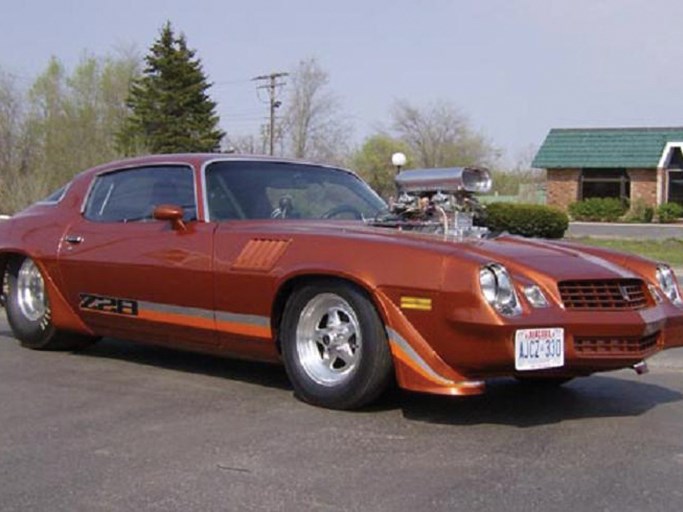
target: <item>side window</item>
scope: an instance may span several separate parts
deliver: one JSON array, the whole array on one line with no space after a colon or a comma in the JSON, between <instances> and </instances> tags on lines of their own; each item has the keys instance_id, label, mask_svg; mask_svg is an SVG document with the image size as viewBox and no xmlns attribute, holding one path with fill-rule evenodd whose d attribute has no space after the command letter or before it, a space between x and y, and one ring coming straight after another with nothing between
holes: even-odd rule
<instances>
[{"instance_id":1,"label":"side window","mask_svg":"<svg viewBox=\"0 0 683 512\"><path fill-rule=\"evenodd\" d=\"M99 222L126 222L152 220L152 214L156 206L163 204L172 204L182 206L185 212L185 220L196 220L196 212L193 172L191 168L161 166L130 169L108 173L97 177L89 196L84 213L85 218Z\"/></svg>"},{"instance_id":2,"label":"side window","mask_svg":"<svg viewBox=\"0 0 683 512\"><path fill-rule=\"evenodd\" d=\"M363 218L371 218L386 207L382 200L362 181L346 171L320 166L291 163L252 161L223 162L210 163L205 172L209 212L211 220L260 219L280 218L299 219L314 219L359 220Z\"/></svg>"},{"instance_id":3,"label":"side window","mask_svg":"<svg viewBox=\"0 0 683 512\"><path fill-rule=\"evenodd\" d=\"M38 202L43 204L52 203L58 203L62 199L66 192L70 184L67 184L49 195L49 196Z\"/></svg>"}]
</instances>

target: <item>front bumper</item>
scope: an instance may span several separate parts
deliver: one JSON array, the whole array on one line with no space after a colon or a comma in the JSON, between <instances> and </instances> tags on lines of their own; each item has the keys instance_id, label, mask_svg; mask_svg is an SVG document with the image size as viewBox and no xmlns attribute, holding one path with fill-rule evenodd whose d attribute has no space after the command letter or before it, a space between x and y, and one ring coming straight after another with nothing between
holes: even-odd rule
<instances>
[{"instance_id":1,"label":"front bumper","mask_svg":"<svg viewBox=\"0 0 683 512\"><path fill-rule=\"evenodd\" d=\"M403 311L384 293L378 291L377 298L387 325L387 333L393 356L398 384L403 388L422 392L453 395L481 394L485 391L484 379L500 376L542 376L573 377L634 366L663 349L683 345L683 310L668 303L663 303L638 310L620 311L569 311L559 307L528 310L518 317L506 318L479 304L470 302L468 307L462 305L464 301L444 301L451 307L429 311ZM520 372L515 369L515 333L521 329L535 329L559 327L564 328L564 365L558 368Z\"/></svg>"},{"instance_id":2,"label":"front bumper","mask_svg":"<svg viewBox=\"0 0 683 512\"><path fill-rule=\"evenodd\" d=\"M507 319L500 317L498 322L492 323L490 318L465 321L458 318L451 318L451 330L457 342L447 346L441 343L435 347L446 363L471 378L481 378L505 375L548 375L577 376L630 367L664 349L683 345L683 310L669 304L661 304L635 311L569 311L559 308L532 311L515 318ZM548 328L561 326L564 330L564 365L560 368L519 372L515 368L514 340L516 331L523 329Z\"/></svg>"}]
</instances>

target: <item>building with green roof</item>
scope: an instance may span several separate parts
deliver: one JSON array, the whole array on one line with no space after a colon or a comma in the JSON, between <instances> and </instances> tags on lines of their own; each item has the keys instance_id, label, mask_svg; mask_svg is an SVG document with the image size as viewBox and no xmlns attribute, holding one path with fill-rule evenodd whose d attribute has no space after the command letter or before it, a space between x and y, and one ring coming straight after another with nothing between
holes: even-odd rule
<instances>
[{"instance_id":1,"label":"building with green roof","mask_svg":"<svg viewBox=\"0 0 683 512\"><path fill-rule=\"evenodd\" d=\"M532 167L547 169L547 203L565 209L573 202L591 197L615 197L654 206L667 202L678 202L683 204L683 127L659 128L646 128L555 129L551 129L533 161Z\"/></svg>"}]
</instances>

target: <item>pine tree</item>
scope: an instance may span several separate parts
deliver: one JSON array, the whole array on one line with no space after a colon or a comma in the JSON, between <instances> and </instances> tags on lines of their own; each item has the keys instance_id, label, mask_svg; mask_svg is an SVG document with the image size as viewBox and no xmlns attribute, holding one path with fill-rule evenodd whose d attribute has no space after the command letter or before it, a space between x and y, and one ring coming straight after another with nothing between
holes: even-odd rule
<instances>
[{"instance_id":1,"label":"pine tree","mask_svg":"<svg viewBox=\"0 0 683 512\"><path fill-rule=\"evenodd\" d=\"M219 119L215 111L216 103L210 99L206 92L211 85L206 79L199 59L195 57L195 50L188 49L184 35L175 36L171 25L168 21L162 29L159 39L155 41L145 59L146 66L143 75L132 84L127 103L130 114L117 138L119 149L127 155L144 152L161 153L196 152L211 152L219 150L221 140L225 134L218 126Z\"/></svg>"}]
</instances>

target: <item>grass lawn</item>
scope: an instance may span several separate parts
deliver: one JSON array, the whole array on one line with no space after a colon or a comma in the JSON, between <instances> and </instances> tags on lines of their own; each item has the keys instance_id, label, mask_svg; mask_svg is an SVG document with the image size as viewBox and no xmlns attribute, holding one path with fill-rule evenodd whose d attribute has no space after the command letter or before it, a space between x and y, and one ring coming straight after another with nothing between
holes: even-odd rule
<instances>
[{"instance_id":1,"label":"grass lawn","mask_svg":"<svg viewBox=\"0 0 683 512\"><path fill-rule=\"evenodd\" d=\"M568 240L589 245L604 247L636 254L656 260L668 263L674 267L683 268L683 240L676 239L660 240L642 240L608 239L584 238L572 238Z\"/></svg>"}]
</instances>

